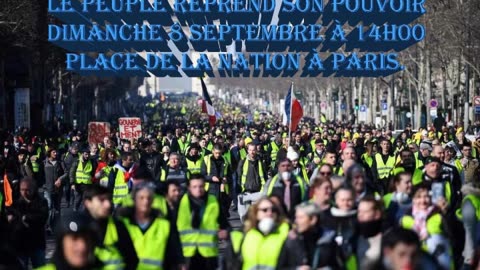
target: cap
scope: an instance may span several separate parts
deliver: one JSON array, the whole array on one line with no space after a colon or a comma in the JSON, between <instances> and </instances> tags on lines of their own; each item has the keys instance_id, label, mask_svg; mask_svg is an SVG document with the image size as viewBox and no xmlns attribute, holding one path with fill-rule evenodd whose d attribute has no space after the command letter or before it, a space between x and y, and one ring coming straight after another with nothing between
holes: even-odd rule
<instances>
[{"instance_id":1,"label":"cap","mask_svg":"<svg viewBox=\"0 0 480 270\"><path fill-rule=\"evenodd\" d=\"M253 140L250 138L248 137L244 139L245 145L247 145L251 143L252 143Z\"/></svg>"},{"instance_id":2,"label":"cap","mask_svg":"<svg viewBox=\"0 0 480 270\"><path fill-rule=\"evenodd\" d=\"M427 150L432 151L432 147L429 143L423 142L421 143L420 144L420 150L422 150L429 149Z\"/></svg>"},{"instance_id":3,"label":"cap","mask_svg":"<svg viewBox=\"0 0 480 270\"><path fill-rule=\"evenodd\" d=\"M74 234L89 233L93 231L89 226L89 221L87 217L83 214L76 212L73 213L62 215L60 222L58 223L56 232L58 233L58 237L62 237L67 234Z\"/></svg>"},{"instance_id":4,"label":"cap","mask_svg":"<svg viewBox=\"0 0 480 270\"><path fill-rule=\"evenodd\" d=\"M433 162L437 162L437 163L441 164L442 162L439 158L435 157L428 157L425 162L425 165L429 164Z\"/></svg>"},{"instance_id":5,"label":"cap","mask_svg":"<svg viewBox=\"0 0 480 270\"><path fill-rule=\"evenodd\" d=\"M87 145L83 145L80 149L81 154L82 153L86 153L85 152L89 153L90 151L89 147Z\"/></svg>"},{"instance_id":6,"label":"cap","mask_svg":"<svg viewBox=\"0 0 480 270\"><path fill-rule=\"evenodd\" d=\"M321 144L319 143L324 144L324 141L321 139L316 139L315 142L315 144Z\"/></svg>"}]
</instances>

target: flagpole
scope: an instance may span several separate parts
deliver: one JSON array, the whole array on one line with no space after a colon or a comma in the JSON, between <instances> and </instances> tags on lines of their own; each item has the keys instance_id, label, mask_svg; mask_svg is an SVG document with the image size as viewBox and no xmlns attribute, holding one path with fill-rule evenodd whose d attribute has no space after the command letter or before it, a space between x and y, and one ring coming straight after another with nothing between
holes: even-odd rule
<instances>
[{"instance_id":1,"label":"flagpole","mask_svg":"<svg viewBox=\"0 0 480 270\"><path fill-rule=\"evenodd\" d=\"M294 92L293 85L293 80L291 83L291 87L290 104L290 114L288 122L289 124L288 142L287 149L291 144L291 133L292 121L292 117L293 97L293 90Z\"/></svg>"}]
</instances>

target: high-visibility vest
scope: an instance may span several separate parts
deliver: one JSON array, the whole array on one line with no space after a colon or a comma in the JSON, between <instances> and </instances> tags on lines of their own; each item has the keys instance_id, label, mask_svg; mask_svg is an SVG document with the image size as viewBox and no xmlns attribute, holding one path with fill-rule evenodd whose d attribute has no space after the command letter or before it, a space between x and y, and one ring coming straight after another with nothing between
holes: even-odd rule
<instances>
[{"instance_id":1,"label":"high-visibility vest","mask_svg":"<svg viewBox=\"0 0 480 270\"><path fill-rule=\"evenodd\" d=\"M187 157L186 161L187 165L187 169L190 174L199 174L201 171L201 167L202 161L203 160L199 159L196 161L195 162L190 160Z\"/></svg>"},{"instance_id":2,"label":"high-visibility vest","mask_svg":"<svg viewBox=\"0 0 480 270\"><path fill-rule=\"evenodd\" d=\"M160 212L163 217L167 216L168 212L168 206L166 198L163 196L155 193L152 204L152 208ZM122 200L121 205L123 207L133 207L134 205L134 201L132 197L131 196L127 196Z\"/></svg>"},{"instance_id":3,"label":"high-visibility vest","mask_svg":"<svg viewBox=\"0 0 480 270\"><path fill-rule=\"evenodd\" d=\"M444 235L442 223L443 222L441 214L436 213L427 218L426 222L426 226L427 232L429 236L438 235ZM410 215L404 215L400 221L400 226L406 229L413 230L415 222L414 218ZM424 251L428 251L427 239L422 241L422 248ZM454 269L454 265L453 260L451 260L449 269ZM448 251L450 257L452 257L453 252L450 247Z\"/></svg>"},{"instance_id":4,"label":"high-visibility vest","mask_svg":"<svg viewBox=\"0 0 480 270\"><path fill-rule=\"evenodd\" d=\"M89 159L86 163L84 168L83 163L81 160L79 160L76 172L75 179L75 183L80 184L92 184L91 173L93 169L92 163Z\"/></svg>"},{"instance_id":5,"label":"high-visibility vest","mask_svg":"<svg viewBox=\"0 0 480 270\"><path fill-rule=\"evenodd\" d=\"M389 156L387 161L385 165L382 158L382 156L379 152L375 156L376 165L379 179L384 180L389 178L390 174L393 169L395 165L395 157L391 156Z\"/></svg>"},{"instance_id":6,"label":"high-visibility vest","mask_svg":"<svg viewBox=\"0 0 480 270\"><path fill-rule=\"evenodd\" d=\"M226 159L226 160L229 167L232 163L231 160L231 152L227 150L223 155L224 159Z\"/></svg>"},{"instance_id":7,"label":"high-visibility vest","mask_svg":"<svg viewBox=\"0 0 480 270\"><path fill-rule=\"evenodd\" d=\"M115 245L118 241L118 234L116 226L113 218L109 216L106 231L103 243L103 245L95 248L95 255L104 265L102 269L113 269L111 270L120 269L124 269L125 267L124 261L122 256L118 250Z\"/></svg>"},{"instance_id":8,"label":"high-visibility vest","mask_svg":"<svg viewBox=\"0 0 480 270\"><path fill-rule=\"evenodd\" d=\"M240 157L242 160L246 158L247 154L247 152L245 148L242 148L242 150L241 148L239 152L240 156Z\"/></svg>"},{"instance_id":9,"label":"high-visibility vest","mask_svg":"<svg viewBox=\"0 0 480 270\"><path fill-rule=\"evenodd\" d=\"M32 170L34 174L35 173L39 172L39 161L41 152L41 148L39 147L38 146L36 153L35 157L36 156L37 157L36 161L31 162L32 166Z\"/></svg>"},{"instance_id":10,"label":"high-visibility vest","mask_svg":"<svg viewBox=\"0 0 480 270\"><path fill-rule=\"evenodd\" d=\"M311 183L309 183L309 179L308 176L307 171L304 165L300 165L300 170L298 174L295 176L301 177L304 181L304 182L307 186Z\"/></svg>"},{"instance_id":11,"label":"high-visibility vest","mask_svg":"<svg viewBox=\"0 0 480 270\"><path fill-rule=\"evenodd\" d=\"M436 213L428 217L426 222L427 230L428 234L431 235L437 234L441 234L443 233L442 222L442 218L440 214ZM414 227L415 221L412 215L404 215L400 220L400 224L403 228L412 230Z\"/></svg>"},{"instance_id":12,"label":"high-visibility vest","mask_svg":"<svg viewBox=\"0 0 480 270\"><path fill-rule=\"evenodd\" d=\"M56 266L55 265L50 263L51 264L47 264L41 267L34 269L37 270L56 270Z\"/></svg>"},{"instance_id":13,"label":"high-visibility vest","mask_svg":"<svg viewBox=\"0 0 480 270\"><path fill-rule=\"evenodd\" d=\"M369 168L371 168L373 164L373 160L372 156L367 153L363 153L365 154L362 154L361 158L366 164Z\"/></svg>"},{"instance_id":14,"label":"high-visibility vest","mask_svg":"<svg viewBox=\"0 0 480 270\"><path fill-rule=\"evenodd\" d=\"M243 240L243 243L238 244L234 242L233 246L239 246L240 253L243 260L242 270L260 269L265 270L276 270L279 256L287 236L287 235L280 232L278 230L265 236L256 229L251 229L246 234ZM231 241L238 241L237 237ZM268 252L264 251L268 250Z\"/></svg>"},{"instance_id":15,"label":"high-visibility vest","mask_svg":"<svg viewBox=\"0 0 480 270\"><path fill-rule=\"evenodd\" d=\"M275 162L277 158L277 154L280 149L281 145L279 147L276 142L272 141L270 144L271 146L271 152L270 154L272 162Z\"/></svg>"},{"instance_id":16,"label":"high-visibility vest","mask_svg":"<svg viewBox=\"0 0 480 270\"><path fill-rule=\"evenodd\" d=\"M116 172L114 188L113 193L113 203L116 205L121 204L124 198L127 197L129 192L127 183L125 181L123 172L117 168L107 166L101 169L105 171L104 175L100 180L100 185L104 186L108 186L108 177L112 169L118 170Z\"/></svg>"},{"instance_id":17,"label":"high-visibility vest","mask_svg":"<svg viewBox=\"0 0 480 270\"><path fill-rule=\"evenodd\" d=\"M273 190L273 189L279 178L277 173L272 179L269 184L266 195L269 196L272 194ZM301 196L302 198L306 198L306 196L304 182L300 177L296 176L294 176L295 180L296 180L300 187L301 192ZM292 182L291 185L293 184Z\"/></svg>"},{"instance_id":18,"label":"high-visibility vest","mask_svg":"<svg viewBox=\"0 0 480 270\"><path fill-rule=\"evenodd\" d=\"M206 166L206 174L209 175L210 175L211 171L211 162L212 154L211 154L204 157L204 161ZM224 159L224 169L223 173L224 177L226 177L228 172L228 166L229 164L226 158L225 157L221 157ZM209 191L209 184L211 183L205 183L205 190ZM225 187L225 191L227 194L229 193L228 186L226 183Z\"/></svg>"},{"instance_id":19,"label":"high-visibility vest","mask_svg":"<svg viewBox=\"0 0 480 270\"><path fill-rule=\"evenodd\" d=\"M480 197L472 194L468 194L462 199L462 208L466 201L470 201L474 208L475 208L476 216L477 220L480 221ZM456 215L459 220L462 220L463 218L461 210L461 208L460 208L456 210Z\"/></svg>"},{"instance_id":20,"label":"high-visibility vest","mask_svg":"<svg viewBox=\"0 0 480 270\"><path fill-rule=\"evenodd\" d=\"M198 252L202 257L209 258L218 256L218 239L217 234L219 229L218 218L220 214L220 206L214 195L208 195L208 197L202 217L199 228L195 230L192 226L192 222L190 202L188 194L185 194L181 200L178 211L177 226L180 238L182 244L183 254L186 257L192 257Z\"/></svg>"},{"instance_id":21,"label":"high-visibility vest","mask_svg":"<svg viewBox=\"0 0 480 270\"><path fill-rule=\"evenodd\" d=\"M183 155L185 152L187 146L187 142L183 142L180 140L178 140L179 147L180 149L180 153Z\"/></svg>"},{"instance_id":22,"label":"high-visibility vest","mask_svg":"<svg viewBox=\"0 0 480 270\"><path fill-rule=\"evenodd\" d=\"M130 219L126 218L122 220L125 224L131 238L139 259L137 269L142 270L157 269L162 270L163 268L168 239L170 234L170 222L163 218L155 218L150 226L144 234L138 225L130 223Z\"/></svg>"},{"instance_id":23,"label":"high-visibility vest","mask_svg":"<svg viewBox=\"0 0 480 270\"><path fill-rule=\"evenodd\" d=\"M241 183L242 192L245 191L245 184L247 180L248 168L248 163L251 162L247 159L246 158L242 168ZM262 188L265 183L265 181L264 174L262 164L260 160L258 160L258 174L260 178Z\"/></svg>"},{"instance_id":24,"label":"high-visibility vest","mask_svg":"<svg viewBox=\"0 0 480 270\"><path fill-rule=\"evenodd\" d=\"M416 168L419 168L423 166L424 164L423 165L423 161L420 160L419 157L419 152L415 152L414 155L416 162Z\"/></svg>"}]
</instances>

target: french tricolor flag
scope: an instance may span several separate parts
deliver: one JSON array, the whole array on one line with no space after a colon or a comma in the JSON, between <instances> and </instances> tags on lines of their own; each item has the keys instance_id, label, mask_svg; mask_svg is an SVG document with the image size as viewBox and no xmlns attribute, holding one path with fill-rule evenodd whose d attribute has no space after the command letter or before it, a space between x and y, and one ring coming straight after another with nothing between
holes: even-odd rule
<instances>
[{"instance_id":1,"label":"french tricolor flag","mask_svg":"<svg viewBox=\"0 0 480 270\"><path fill-rule=\"evenodd\" d=\"M203 79L204 78L200 78L201 82L203 98L202 107L202 112L207 114L209 117L209 123L212 128L215 125L216 121L216 113L209 95L207 89L206 85Z\"/></svg>"},{"instance_id":2,"label":"french tricolor flag","mask_svg":"<svg viewBox=\"0 0 480 270\"><path fill-rule=\"evenodd\" d=\"M283 125L288 125L290 130L291 131L295 131L300 121L303 116L303 109L300 102L295 96L293 89L293 81L285 99L285 104L283 114Z\"/></svg>"}]
</instances>

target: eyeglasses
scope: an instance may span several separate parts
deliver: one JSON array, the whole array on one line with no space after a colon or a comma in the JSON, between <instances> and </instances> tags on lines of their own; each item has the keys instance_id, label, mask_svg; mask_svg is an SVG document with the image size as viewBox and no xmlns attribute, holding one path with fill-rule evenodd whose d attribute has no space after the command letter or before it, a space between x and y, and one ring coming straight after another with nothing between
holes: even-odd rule
<instances>
[{"instance_id":1,"label":"eyeglasses","mask_svg":"<svg viewBox=\"0 0 480 270\"><path fill-rule=\"evenodd\" d=\"M324 172L320 171L320 173L319 171L320 175L324 176L328 176L332 175L332 172L328 172L322 171Z\"/></svg>"},{"instance_id":2,"label":"eyeglasses","mask_svg":"<svg viewBox=\"0 0 480 270\"><path fill-rule=\"evenodd\" d=\"M266 207L268 208L259 208L258 210L265 213L269 212L274 213L278 212L277 211L275 208L271 207Z\"/></svg>"}]
</instances>

